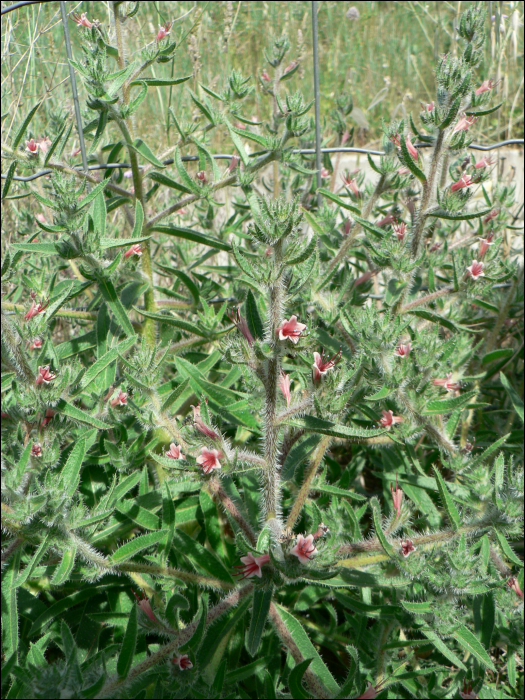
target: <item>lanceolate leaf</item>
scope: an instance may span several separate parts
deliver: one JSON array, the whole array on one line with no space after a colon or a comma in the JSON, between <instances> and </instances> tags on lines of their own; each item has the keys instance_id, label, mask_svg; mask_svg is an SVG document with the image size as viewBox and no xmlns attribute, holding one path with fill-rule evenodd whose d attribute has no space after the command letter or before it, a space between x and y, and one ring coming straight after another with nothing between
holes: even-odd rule
<instances>
[{"instance_id":1,"label":"lanceolate leaf","mask_svg":"<svg viewBox=\"0 0 525 700\"><path fill-rule=\"evenodd\" d=\"M129 559L145 549L151 547L163 539L166 535L168 531L166 530L160 530L155 532L151 532L145 535L141 535L135 538L118 548L111 556L111 562L114 564L119 564Z\"/></svg>"},{"instance_id":2,"label":"lanceolate leaf","mask_svg":"<svg viewBox=\"0 0 525 700\"><path fill-rule=\"evenodd\" d=\"M260 645L262 634L263 634L272 598L273 588L271 587L267 589L257 588L254 589L251 616L246 645L248 650L252 657L256 655Z\"/></svg>"},{"instance_id":3,"label":"lanceolate leaf","mask_svg":"<svg viewBox=\"0 0 525 700\"><path fill-rule=\"evenodd\" d=\"M461 522L459 513L448 490L447 486L438 468L434 465L434 472L441 499L446 510L450 521L456 529L460 527Z\"/></svg>"},{"instance_id":4,"label":"lanceolate leaf","mask_svg":"<svg viewBox=\"0 0 525 700\"><path fill-rule=\"evenodd\" d=\"M137 619L137 605L133 604L130 612L127 626L117 662L117 672L120 678L125 678L128 674L132 664L137 640L137 632L138 628Z\"/></svg>"},{"instance_id":5,"label":"lanceolate leaf","mask_svg":"<svg viewBox=\"0 0 525 700\"><path fill-rule=\"evenodd\" d=\"M497 672L487 652L476 636L464 625L461 625L454 634L454 636L458 643L467 651L477 658L480 663L494 672Z\"/></svg>"},{"instance_id":6,"label":"lanceolate leaf","mask_svg":"<svg viewBox=\"0 0 525 700\"><path fill-rule=\"evenodd\" d=\"M387 432L383 429L364 429L357 427L338 425L328 421L311 416L303 416L305 417L295 419L288 422L288 424L302 429L336 437L347 438L365 438L378 436Z\"/></svg>"}]
</instances>

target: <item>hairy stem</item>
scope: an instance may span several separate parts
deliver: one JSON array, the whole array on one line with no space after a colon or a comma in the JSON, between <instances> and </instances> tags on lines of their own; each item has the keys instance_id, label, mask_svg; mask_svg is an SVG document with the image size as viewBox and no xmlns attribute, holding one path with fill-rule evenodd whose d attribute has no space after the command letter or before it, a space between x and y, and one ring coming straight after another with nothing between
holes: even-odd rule
<instances>
[{"instance_id":1,"label":"hairy stem","mask_svg":"<svg viewBox=\"0 0 525 700\"><path fill-rule=\"evenodd\" d=\"M427 178L423 185L420 206L416 216L415 224L412 235L411 248L412 257L417 258L420 252L421 242L427 215L427 209L431 199L437 173L438 173L445 133L445 130L440 130L433 151L429 170Z\"/></svg>"},{"instance_id":2,"label":"hairy stem","mask_svg":"<svg viewBox=\"0 0 525 700\"><path fill-rule=\"evenodd\" d=\"M323 436L319 444L313 452L309 465L306 471L303 483L297 495L286 522L286 528L292 529L297 521L309 493L312 482L317 472L319 466L331 440L331 436Z\"/></svg>"},{"instance_id":3,"label":"hairy stem","mask_svg":"<svg viewBox=\"0 0 525 700\"><path fill-rule=\"evenodd\" d=\"M215 494L225 509L239 526L251 544L255 546L257 539L249 523L245 519L231 499L222 487L219 479L214 477L209 481L208 486L211 493Z\"/></svg>"}]
</instances>

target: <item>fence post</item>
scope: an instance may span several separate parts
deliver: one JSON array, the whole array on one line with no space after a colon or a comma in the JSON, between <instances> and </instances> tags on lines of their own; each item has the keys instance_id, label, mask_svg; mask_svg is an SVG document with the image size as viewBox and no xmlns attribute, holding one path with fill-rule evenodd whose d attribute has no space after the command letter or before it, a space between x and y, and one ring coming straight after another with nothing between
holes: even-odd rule
<instances>
[{"instance_id":1,"label":"fence post","mask_svg":"<svg viewBox=\"0 0 525 700\"><path fill-rule=\"evenodd\" d=\"M320 123L319 85L319 68L318 45L317 5L316 1L312 0L311 4L312 18L313 61L314 77L315 116L316 162L317 171L316 176L317 190L321 189L321 146ZM321 206L321 196L318 191L317 196L317 200L318 210Z\"/></svg>"}]
</instances>

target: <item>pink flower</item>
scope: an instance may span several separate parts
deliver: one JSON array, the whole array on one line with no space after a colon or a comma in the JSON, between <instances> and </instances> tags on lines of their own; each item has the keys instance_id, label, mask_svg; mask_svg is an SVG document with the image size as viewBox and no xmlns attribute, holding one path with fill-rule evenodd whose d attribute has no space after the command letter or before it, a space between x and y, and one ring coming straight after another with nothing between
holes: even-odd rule
<instances>
[{"instance_id":1,"label":"pink flower","mask_svg":"<svg viewBox=\"0 0 525 700\"><path fill-rule=\"evenodd\" d=\"M290 376L287 374L281 371L279 379L279 387L283 395L286 400L288 407L290 404L291 399L290 386Z\"/></svg>"},{"instance_id":2,"label":"pink flower","mask_svg":"<svg viewBox=\"0 0 525 700\"><path fill-rule=\"evenodd\" d=\"M356 698L356 700L362 700L360 699L367 700L374 700L377 696L377 691L376 687L371 684L372 683L368 682L368 687L364 693Z\"/></svg>"},{"instance_id":3,"label":"pink flower","mask_svg":"<svg viewBox=\"0 0 525 700\"><path fill-rule=\"evenodd\" d=\"M158 622L152 610L151 605L148 599L144 594L140 597L131 589L137 601L138 606L147 616L152 622Z\"/></svg>"},{"instance_id":4,"label":"pink flower","mask_svg":"<svg viewBox=\"0 0 525 700\"><path fill-rule=\"evenodd\" d=\"M52 419L55 414L55 413L52 409L48 408L46 410L45 416L40 427L45 428L47 425Z\"/></svg>"},{"instance_id":5,"label":"pink flower","mask_svg":"<svg viewBox=\"0 0 525 700\"><path fill-rule=\"evenodd\" d=\"M392 484L390 484L390 488L392 496L393 505L398 518L401 512L401 507L403 499L403 493L402 489L398 487L397 478L396 474L396 486L394 491Z\"/></svg>"},{"instance_id":6,"label":"pink flower","mask_svg":"<svg viewBox=\"0 0 525 700\"><path fill-rule=\"evenodd\" d=\"M430 252L434 252L440 249L442 244L439 242L435 242L430 246L429 251Z\"/></svg>"},{"instance_id":7,"label":"pink flower","mask_svg":"<svg viewBox=\"0 0 525 700\"><path fill-rule=\"evenodd\" d=\"M180 446L172 442L171 444L170 442L170 450L165 453L166 457L177 460L182 459L186 459L184 454L182 454L180 450L181 450Z\"/></svg>"},{"instance_id":8,"label":"pink flower","mask_svg":"<svg viewBox=\"0 0 525 700\"><path fill-rule=\"evenodd\" d=\"M51 144L51 140L47 137L41 137L38 141L38 146L42 152L43 154L47 153L48 149Z\"/></svg>"},{"instance_id":9,"label":"pink flower","mask_svg":"<svg viewBox=\"0 0 525 700\"><path fill-rule=\"evenodd\" d=\"M36 457L41 457L43 453L41 445L39 443L35 443L32 445L31 452L31 456Z\"/></svg>"},{"instance_id":10,"label":"pink flower","mask_svg":"<svg viewBox=\"0 0 525 700\"><path fill-rule=\"evenodd\" d=\"M182 655L177 655L173 657L172 662L174 665L178 666L181 671L191 669L193 665L188 655L183 653Z\"/></svg>"},{"instance_id":11,"label":"pink flower","mask_svg":"<svg viewBox=\"0 0 525 700\"><path fill-rule=\"evenodd\" d=\"M484 271L483 273L484 263L473 260L471 266L467 267L467 274L475 281L480 277L485 276Z\"/></svg>"},{"instance_id":12,"label":"pink flower","mask_svg":"<svg viewBox=\"0 0 525 700\"><path fill-rule=\"evenodd\" d=\"M266 554L255 557L250 551L246 556L240 558L240 561L244 564L233 567L238 570L235 575L239 575L242 574L241 580L255 576L262 579L262 573L261 566L270 561L270 556Z\"/></svg>"},{"instance_id":13,"label":"pink flower","mask_svg":"<svg viewBox=\"0 0 525 700\"><path fill-rule=\"evenodd\" d=\"M35 142L34 138L29 139L31 140L25 142L26 150L27 151L31 154L35 155L37 152L39 147L37 142Z\"/></svg>"},{"instance_id":14,"label":"pink flower","mask_svg":"<svg viewBox=\"0 0 525 700\"><path fill-rule=\"evenodd\" d=\"M401 148L400 138L398 133L397 133L394 135L389 137L389 139L397 148Z\"/></svg>"},{"instance_id":15,"label":"pink flower","mask_svg":"<svg viewBox=\"0 0 525 700\"><path fill-rule=\"evenodd\" d=\"M240 159L238 155L234 155L230 161L228 168L228 172L233 172L236 168L238 164Z\"/></svg>"},{"instance_id":16,"label":"pink flower","mask_svg":"<svg viewBox=\"0 0 525 700\"><path fill-rule=\"evenodd\" d=\"M422 109L428 112L430 112L434 110L435 105L433 101L430 103L426 103L428 104L421 103Z\"/></svg>"},{"instance_id":17,"label":"pink flower","mask_svg":"<svg viewBox=\"0 0 525 700\"><path fill-rule=\"evenodd\" d=\"M43 367L41 366L38 367L38 373L37 377L35 381L35 386L43 384L49 384L55 379L57 375L49 371L49 365Z\"/></svg>"},{"instance_id":18,"label":"pink flower","mask_svg":"<svg viewBox=\"0 0 525 700\"><path fill-rule=\"evenodd\" d=\"M159 42L169 35L172 24L172 23L168 21L163 26L159 27L159 29L156 37L156 41Z\"/></svg>"},{"instance_id":19,"label":"pink flower","mask_svg":"<svg viewBox=\"0 0 525 700\"><path fill-rule=\"evenodd\" d=\"M396 356L405 358L408 357L411 351L411 342L409 342L405 344L399 344L394 352L395 357Z\"/></svg>"},{"instance_id":20,"label":"pink flower","mask_svg":"<svg viewBox=\"0 0 525 700\"><path fill-rule=\"evenodd\" d=\"M507 582L507 584L511 590L513 590L519 597L523 597L523 592L522 592L518 581L515 577L511 577Z\"/></svg>"},{"instance_id":21,"label":"pink flower","mask_svg":"<svg viewBox=\"0 0 525 700\"><path fill-rule=\"evenodd\" d=\"M29 348L31 350L40 349L42 346L42 340L38 338L36 338L31 341Z\"/></svg>"},{"instance_id":22,"label":"pink flower","mask_svg":"<svg viewBox=\"0 0 525 700\"><path fill-rule=\"evenodd\" d=\"M83 26L89 29L92 27L92 23L88 20L86 13L83 13L79 16L77 12L76 14L72 14L71 17L75 23L79 26Z\"/></svg>"},{"instance_id":23,"label":"pink flower","mask_svg":"<svg viewBox=\"0 0 525 700\"><path fill-rule=\"evenodd\" d=\"M246 321L241 315L238 306L235 312L229 311L228 316L232 322L242 334L250 346L251 348L255 341L249 329Z\"/></svg>"},{"instance_id":24,"label":"pink flower","mask_svg":"<svg viewBox=\"0 0 525 700\"><path fill-rule=\"evenodd\" d=\"M261 79L267 82L269 82L272 80L266 71L263 71L261 75Z\"/></svg>"},{"instance_id":25,"label":"pink flower","mask_svg":"<svg viewBox=\"0 0 525 700\"><path fill-rule=\"evenodd\" d=\"M314 534L309 534L306 538L300 533L297 537L296 545L292 549L290 553L298 558L301 563L306 563L318 552L314 544Z\"/></svg>"},{"instance_id":26,"label":"pink flower","mask_svg":"<svg viewBox=\"0 0 525 700\"><path fill-rule=\"evenodd\" d=\"M48 304L37 303L33 300L31 306L29 310L25 315L25 320L29 320L40 313L44 311Z\"/></svg>"},{"instance_id":27,"label":"pink flower","mask_svg":"<svg viewBox=\"0 0 525 700\"><path fill-rule=\"evenodd\" d=\"M382 410L382 418L378 421L378 425L387 429L390 430L392 426L397 423L401 423L403 420L403 418L399 416L394 416L392 410Z\"/></svg>"},{"instance_id":28,"label":"pink flower","mask_svg":"<svg viewBox=\"0 0 525 700\"><path fill-rule=\"evenodd\" d=\"M480 259L484 257L485 254L489 247L489 246L493 245L494 231L488 232L487 239L479 238L477 239L480 240L480 246L479 255Z\"/></svg>"},{"instance_id":29,"label":"pink flower","mask_svg":"<svg viewBox=\"0 0 525 700\"><path fill-rule=\"evenodd\" d=\"M80 154L81 153L81 149L79 148L75 148L77 149L72 149L71 153L71 157L74 157Z\"/></svg>"},{"instance_id":30,"label":"pink flower","mask_svg":"<svg viewBox=\"0 0 525 700\"><path fill-rule=\"evenodd\" d=\"M142 254L142 250L139 244L134 244L125 252L124 257L126 259L132 255L136 255L140 257Z\"/></svg>"},{"instance_id":31,"label":"pink flower","mask_svg":"<svg viewBox=\"0 0 525 700\"><path fill-rule=\"evenodd\" d=\"M457 123L453 130L453 134L460 131L466 131L477 121L477 117L471 116L467 117L466 114L463 114Z\"/></svg>"},{"instance_id":32,"label":"pink flower","mask_svg":"<svg viewBox=\"0 0 525 700\"><path fill-rule=\"evenodd\" d=\"M127 398L128 394L120 389L119 388L119 392L117 396L110 401L111 408L112 407L120 406L128 404L127 403Z\"/></svg>"},{"instance_id":33,"label":"pink flower","mask_svg":"<svg viewBox=\"0 0 525 700\"><path fill-rule=\"evenodd\" d=\"M221 465L219 460L223 458L222 454L219 450L215 449L210 450L205 447L201 447L201 455L197 457L196 462L201 465L203 470L204 474L208 474L212 471L216 469L221 469Z\"/></svg>"},{"instance_id":34,"label":"pink flower","mask_svg":"<svg viewBox=\"0 0 525 700\"><path fill-rule=\"evenodd\" d=\"M454 192L469 186L473 184L472 179L470 175L464 173L458 181L454 182L451 186L451 192Z\"/></svg>"},{"instance_id":35,"label":"pink flower","mask_svg":"<svg viewBox=\"0 0 525 700\"><path fill-rule=\"evenodd\" d=\"M316 382L339 362L341 358L341 350L329 359L325 359L323 351L322 354L314 351L314 362L312 366L314 371L313 374L313 380Z\"/></svg>"},{"instance_id":36,"label":"pink flower","mask_svg":"<svg viewBox=\"0 0 525 700\"><path fill-rule=\"evenodd\" d=\"M330 177L330 171L324 167L322 167L320 172L321 176L321 178L326 178Z\"/></svg>"},{"instance_id":37,"label":"pink flower","mask_svg":"<svg viewBox=\"0 0 525 700\"><path fill-rule=\"evenodd\" d=\"M36 219L41 223L45 224L46 222L45 216L41 213L40 213L36 215Z\"/></svg>"},{"instance_id":38,"label":"pink flower","mask_svg":"<svg viewBox=\"0 0 525 700\"><path fill-rule=\"evenodd\" d=\"M351 189L354 194L358 197L360 193L358 188L357 179L351 176L355 174L360 171L358 169L351 174L347 172L342 176L343 182L347 187Z\"/></svg>"},{"instance_id":39,"label":"pink flower","mask_svg":"<svg viewBox=\"0 0 525 700\"><path fill-rule=\"evenodd\" d=\"M374 275L378 274L379 270L380 269L375 269L377 270L371 270L366 272L358 278L356 280L354 283L354 286L358 286L366 282L371 279Z\"/></svg>"},{"instance_id":40,"label":"pink flower","mask_svg":"<svg viewBox=\"0 0 525 700\"><path fill-rule=\"evenodd\" d=\"M377 226L381 227L393 224L395 220L395 218L393 214L388 214L382 219L376 222Z\"/></svg>"},{"instance_id":41,"label":"pink flower","mask_svg":"<svg viewBox=\"0 0 525 700\"><path fill-rule=\"evenodd\" d=\"M452 371L445 376L447 377L443 378L433 379L433 384L437 386L443 386L447 391L452 392L460 390L461 386L458 382L452 381L451 376L452 378Z\"/></svg>"},{"instance_id":42,"label":"pink flower","mask_svg":"<svg viewBox=\"0 0 525 700\"><path fill-rule=\"evenodd\" d=\"M479 95L491 90L492 90L494 83L495 82L491 79L487 79L489 80L484 80L480 86L476 89L475 94L475 95Z\"/></svg>"},{"instance_id":43,"label":"pink flower","mask_svg":"<svg viewBox=\"0 0 525 700\"><path fill-rule=\"evenodd\" d=\"M500 211L500 209L494 209L485 216L483 220L483 223L487 223L491 220L497 217Z\"/></svg>"},{"instance_id":44,"label":"pink flower","mask_svg":"<svg viewBox=\"0 0 525 700\"><path fill-rule=\"evenodd\" d=\"M219 435L213 430L205 424L201 417L200 408L200 403L196 406L192 406L194 414L193 418L194 426L197 430L206 436L212 439L218 439Z\"/></svg>"},{"instance_id":45,"label":"pink flower","mask_svg":"<svg viewBox=\"0 0 525 700\"><path fill-rule=\"evenodd\" d=\"M472 687L470 684L464 683L464 686L463 691L459 691L460 697L464 700L477 700L479 699L479 695L475 693L472 689Z\"/></svg>"},{"instance_id":46,"label":"pink flower","mask_svg":"<svg viewBox=\"0 0 525 700\"><path fill-rule=\"evenodd\" d=\"M496 161L486 156L484 156L481 160L476 163L474 167L477 169L484 168L495 164Z\"/></svg>"},{"instance_id":47,"label":"pink flower","mask_svg":"<svg viewBox=\"0 0 525 700\"><path fill-rule=\"evenodd\" d=\"M413 544L414 543L410 540L408 539L401 542L401 550L403 557L408 557L410 553L411 553L417 550L416 549Z\"/></svg>"},{"instance_id":48,"label":"pink flower","mask_svg":"<svg viewBox=\"0 0 525 700\"><path fill-rule=\"evenodd\" d=\"M348 235L350 233L351 227L351 222L349 218L346 218L344 224L344 235Z\"/></svg>"},{"instance_id":49,"label":"pink flower","mask_svg":"<svg viewBox=\"0 0 525 700\"><path fill-rule=\"evenodd\" d=\"M132 177L132 173L133 174L131 169L124 171L123 176L128 179Z\"/></svg>"},{"instance_id":50,"label":"pink flower","mask_svg":"<svg viewBox=\"0 0 525 700\"><path fill-rule=\"evenodd\" d=\"M343 145L347 142L350 137L350 133L348 130L344 132L341 138L341 145Z\"/></svg>"},{"instance_id":51,"label":"pink flower","mask_svg":"<svg viewBox=\"0 0 525 700\"><path fill-rule=\"evenodd\" d=\"M329 528L324 523L320 523L316 532L312 535L314 539L316 539L322 536L324 536L329 532Z\"/></svg>"},{"instance_id":52,"label":"pink flower","mask_svg":"<svg viewBox=\"0 0 525 700\"><path fill-rule=\"evenodd\" d=\"M196 178L205 185L207 182L207 178L205 173L206 172L202 170L198 172L197 171Z\"/></svg>"},{"instance_id":53,"label":"pink flower","mask_svg":"<svg viewBox=\"0 0 525 700\"><path fill-rule=\"evenodd\" d=\"M410 172L410 171L407 167L403 166L404 167L400 167L397 171L398 174L401 175L409 174Z\"/></svg>"},{"instance_id":54,"label":"pink flower","mask_svg":"<svg viewBox=\"0 0 525 700\"><path fill-rule=\"evenodd\" d=\"M276 329L276 333L279 333L279 340L284 340L287 338L295 344L299 341L302 331L306 329L306 325L298 322L296 316L292 315L288 321L284 320L281 322L281 326Z\"/></svg>"},{"instance_id":55,"label":"pink flower","mask_svg":"<svg viewBox=\"0 0 525 700\"><path fill-rule=\"evenodd\" d=\"M405 141L409 153L414 160L418 160L418 152L417 150L412 143L409 135L407 135Z\"/></svg>"},{"instance_id":56,"label":"pink flower","mask_svg":"<svg viewBox=\"0 0 525 700\"><path fill-rule=\"evenodd\" d=\"M293 61L284 69L283 75L287 74L289 72L295 68L297 64L297 62Z\"/></svg>"},{"instance_id":57,"label":"pink flower","mask_svg":"<svg viewBox=\"0 0 525 700\"><path fill-rule=\"evenodd\" d=\"M402 242L404 239L406 231L406 224L403 222L399 223L397 223L393 225L393 229L394 233L398 239L399 242Z\"/></svg>"},{"instance_id":58,"label":"pink flower","mask_svg":"<svg viewBox=\"0 0 525 700\"><path fill-rule=\"evenodd\" d=\"M247 128L248 127L244 124L240 122L236 122L235 125L235 127L239 129L246 130Z\"/></svg>"}]
</instances>

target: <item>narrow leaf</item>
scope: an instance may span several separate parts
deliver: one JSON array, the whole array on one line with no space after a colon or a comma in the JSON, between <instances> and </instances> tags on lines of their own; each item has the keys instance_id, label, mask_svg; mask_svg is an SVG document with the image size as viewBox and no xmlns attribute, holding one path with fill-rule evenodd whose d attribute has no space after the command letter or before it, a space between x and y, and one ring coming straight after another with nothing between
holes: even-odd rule
<instances>
[{"instance_id":1,"label":"narrow leaf","mask_svg":"<svg viewBox=\"0 0 525 700\"><path fill-rule=\"evenodd\" d=\"M136 646L138 625L137 624L137 605L133 604L130 612L127 626L117 662L117 672L120 678L125 678L128 674L132 664Z\"/></svg>"},{"instance_id":2,"label":"narrow leaf","mask_svg":"<svg viewBox=\"0 0 525 700\"><path fill-rule=\"evenodd\" d=\"M448 517L451 523L458 529L461 523L460 516L455 504L452 499L447 486L438 468L435 466L433 467L438 489L442 502L447 512Z\"/></svg>"},{"instance_id":3,"label":"narrow leaf","mask_svg":"<svg viewBox=\"0 0 525 700\"><path fill-rule=\"evenodd\" d=\"M273 592L273 587L268 588L270 589L254 588L251 619L247 637L246 647L252 658L257 654L266 623Z\"/></svg>"}]
</instances>

